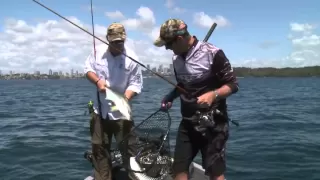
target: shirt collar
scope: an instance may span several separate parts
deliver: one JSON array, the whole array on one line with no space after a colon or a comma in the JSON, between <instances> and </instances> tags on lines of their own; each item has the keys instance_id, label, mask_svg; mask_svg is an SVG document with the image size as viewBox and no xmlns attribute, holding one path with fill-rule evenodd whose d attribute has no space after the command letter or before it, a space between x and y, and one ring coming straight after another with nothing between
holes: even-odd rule
<instances>
[{"instance_id":1,"label":"shirt collar","mask_svg":"<svg viewBox=\"0 0 320 180\"><path fill-rule=\"evenodd\" d=\"M196 44L197 45L199 41L196 36L193 36L194 40L193 44L191 45L186 53L181 54L181 57L184 59L186 59L187 55L192 51L195 46L196 48Z\"/></svg>"}]
</instances>

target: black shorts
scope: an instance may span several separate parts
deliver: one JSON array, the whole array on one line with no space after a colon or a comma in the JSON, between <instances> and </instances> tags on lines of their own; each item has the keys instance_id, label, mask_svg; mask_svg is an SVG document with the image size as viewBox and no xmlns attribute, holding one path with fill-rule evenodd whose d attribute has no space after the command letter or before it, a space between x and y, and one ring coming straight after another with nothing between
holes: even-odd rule
<instances>
[{"instance_id":1,"label":"black shorts","mask_svg":"<svg viewBox=\"0 0 320 180\"><path fill-rule=\"evenodd\" d=\"M202 156L202 166L205 170L205 174L209 176L217 177L225 173L226 168L225 157L225 146L228 139L229 134L228 132L229 126L227 122L222 124L216 125L219 126L212 131L211 138L205 137L195 130L193 125L190 121L186 120L182 120L179 126L177 134L175 150L174 154L174 158L173 171L174 175L184 172L188 173L190 165L200 149Z\"/></svg>"}]
</instances>

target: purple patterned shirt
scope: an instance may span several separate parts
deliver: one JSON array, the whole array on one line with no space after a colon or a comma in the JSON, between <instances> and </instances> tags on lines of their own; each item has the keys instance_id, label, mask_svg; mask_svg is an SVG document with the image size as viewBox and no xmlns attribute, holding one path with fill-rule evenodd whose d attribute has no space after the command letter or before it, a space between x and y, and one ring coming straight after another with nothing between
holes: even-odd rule
<instances>
[{"instance_id":1,"label":"purple patterned shirt","mask_svg":"<svg viewBox=\"0 0 320 180\"><path fill-rule=\"evenodd\" d=\"M175 55L173 57L173 66L175 71L177 83L192 95L191 96L197 97L209 91L220 88L224 85L229 85L234 93L238 91L238 84L236 76L233 71L233 70L229 61L222 50L209 43L196 40L193 47L189 51L184 57ZM181 94L180 96L181 102L181 112L183 116L187 117L193 115L196 109L191 105L193 104L187 101L185 95ZM216 104L218 109L226 114L227 109L226 100L221 98Z\"/></svg>"}]
</instances>

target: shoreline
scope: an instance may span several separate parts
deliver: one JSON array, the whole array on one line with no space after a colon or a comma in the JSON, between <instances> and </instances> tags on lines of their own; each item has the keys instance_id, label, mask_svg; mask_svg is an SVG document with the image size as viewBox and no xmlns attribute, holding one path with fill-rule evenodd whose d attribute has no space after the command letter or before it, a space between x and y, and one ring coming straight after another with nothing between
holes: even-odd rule
<instances>
[{"instance_id":1,"label":"shoreline","mask_svg":"<svg viewBox=\"0 0 320 180\"><path fill-rule=\"evenodd\" d=\"M76 80L87 79L83 77L84 78L0 78L0 81L20 80L27 80L25 81L32 80ZM238 79L251 78L320 78L320 76L237 76ZM143 79L158 78L160 77L154 76L144 76ZM163 77L170 78L174 78L174 76L165 76Z\"/></svg>"}]
</instances>

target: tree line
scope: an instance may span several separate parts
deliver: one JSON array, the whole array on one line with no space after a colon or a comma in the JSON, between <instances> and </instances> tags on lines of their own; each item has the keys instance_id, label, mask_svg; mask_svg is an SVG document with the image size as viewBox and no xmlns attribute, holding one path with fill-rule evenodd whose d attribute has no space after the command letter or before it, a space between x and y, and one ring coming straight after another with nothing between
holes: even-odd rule
<instances>
[{"instance_id":1,"label":"tree line","mask_svg":"<svg viewBox=\"0 0 320 180\"><path fill-rule=\"evenodd\" d=\"M320 77L320 66L309 66L311 67L291 68L274 68L270 67L262 68L256 68L238 67L234 67L233 69L235 73L238 77L287 77L309 77L316 76Z\"/></svg>"}]
</instances>

